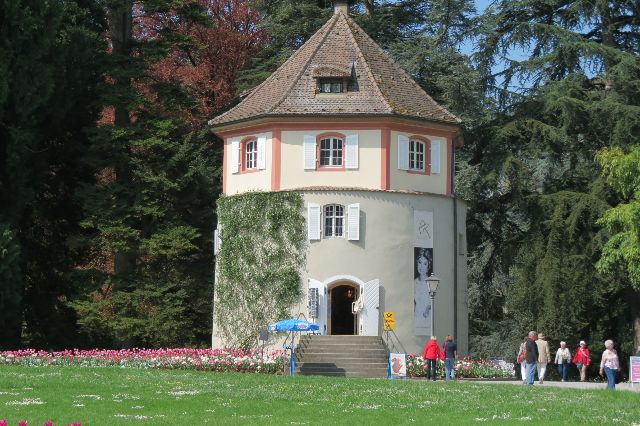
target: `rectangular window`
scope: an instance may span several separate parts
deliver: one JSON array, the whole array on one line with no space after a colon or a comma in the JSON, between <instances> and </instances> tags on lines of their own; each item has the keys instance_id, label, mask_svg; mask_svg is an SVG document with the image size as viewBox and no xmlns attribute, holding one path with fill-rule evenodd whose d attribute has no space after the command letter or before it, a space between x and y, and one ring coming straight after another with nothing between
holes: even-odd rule
<instances>
[{"instance_id":1,"label":"rectangular window","mask_svg":"<svg viewBox=\"0 0 640 426\"><path fill-rule=\"evenodd\" d=\"M425 146L424 142L416 140L410 140L409 145L409 170L424 171L425 150Z\"/></svg>"},{"instance_id":2,"label":"rectangular window","mask_svg":"<svg viewBox=\"0 0 640 426\"><path fill-rule=\"evenodd\" d=\"M325 216L325 237L331 238L332 237L342 237L344 230L344 207L340 205L327 205L324 210Z\"/></svg>"},{"instance_id":3,"label":"rectangular window","mask_svg":"<svg viewBox=\"0 0 640 426\"><path fill-rule=\"evenodd\" d=\"M253 169L257 169L257 156L258 152L257 145L257 140L250 140L245 143L245 170Z\"/></svg>"},{"instance_id":4,"label":"rectangular window","mask_svg":"<svg viewBox=\"0 0 640 426\"><path fill-rule=\"evenodd\" d=\"M319 84L319 89L321 93L342 93L343 91L343 87L344 83L340 81L321 81Z\"/></svg>"},{"instance_id":5,"label":"rectangular window","mask_svg":"<svg viewBox=\"0 0 640 426\"><path fill-rule=\"evenodd\" d=\"M342 166L343 162L343 140L339 138L331 137L333 138L325 138L320 140L320 167L329 167Z\"/></svg>"}]
</instances>

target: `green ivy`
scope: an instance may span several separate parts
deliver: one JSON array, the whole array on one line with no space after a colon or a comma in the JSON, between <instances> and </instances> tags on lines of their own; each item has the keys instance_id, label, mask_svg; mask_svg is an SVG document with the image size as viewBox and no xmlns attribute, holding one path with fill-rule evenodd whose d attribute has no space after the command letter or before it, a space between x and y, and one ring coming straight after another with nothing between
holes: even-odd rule
<instances>
[{"instance_id":1,"label":"green ivy","mask_svg":"<svg viewBox=\"0 0 640 426\"><path fill-rule=\"evenodd\" d=\"M221 336L229 346L245 348L253 345L260 330L269 323L291 316L290 309L299 300L301 293L300 270L305 260L305 223L302 214L303 200L301 194L292 192L252 192L244 194L220 197L217 211L219 222L221 246L217 256L217 274L215 290L214 320Z\"/></svg>"}]
</instances>

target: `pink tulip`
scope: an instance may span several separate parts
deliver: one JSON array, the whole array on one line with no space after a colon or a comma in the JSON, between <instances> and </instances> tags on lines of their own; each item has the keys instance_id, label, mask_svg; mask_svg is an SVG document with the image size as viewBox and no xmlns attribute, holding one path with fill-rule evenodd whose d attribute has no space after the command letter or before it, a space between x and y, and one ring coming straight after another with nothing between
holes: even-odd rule
<instances>
[{"instance_id":1,"label":"pink tulip","mask_svg":"<svg viewBox=\"0 0 640 426\"><path fill-rule=\"evenodd\" d=\"M18 426L28 426L28 425L26 420L22 420L18 422Z\"/></svg>"},{"instance_id":2,"label":"pink tulip","mask_svg":"<svg viewBox=\"0 0 640 426\"><path fill-rule=\"evenodd\" d=\"M44 426L53 426L53 424L51 420L47 420L43 425Z\"/></svg>"},{"instance_id":3,"label":"pink tulip","mask_svg":"<svg viewBox=\"0 0 640 426\"><path fill-rule=\"evenodd\" d=\"M7 426L7 420L5 419L0 419L0 426Z\"/></svg>"}]
</instances>

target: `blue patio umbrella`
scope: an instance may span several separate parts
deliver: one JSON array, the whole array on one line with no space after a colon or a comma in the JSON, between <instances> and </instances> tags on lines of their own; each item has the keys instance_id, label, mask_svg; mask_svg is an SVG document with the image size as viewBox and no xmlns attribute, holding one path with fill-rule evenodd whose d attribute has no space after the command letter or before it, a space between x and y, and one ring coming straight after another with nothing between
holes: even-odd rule
<instances>
[{"instance_id":1,"label":"blue patio umbrella","mask_svg":"<svg viewBox=\"0 0 640 426\"><path fill-rule=\"evenodd\" d=\"M269 325L269 331L275 332L282 331L316 331L320 329L318 325L305 320L299 319L291 318L289 319L285 319Z\"/></svg>"},{"instance_id":2,"label":"blue patio umbrella","mask_svg":"<svg viewBox=\"0 0 640 426\"><path fill-rule=\"evenodd\" d=\"M282 331L287 332L314 331L320 330L318 325L302 319L289 318L284 320L279 321L268 326L269 331L276 332ZM295 367L295 363L293 339L291 345L286 348L290 350L290 375L294 377Z\"/></svg>"}]
</instances>

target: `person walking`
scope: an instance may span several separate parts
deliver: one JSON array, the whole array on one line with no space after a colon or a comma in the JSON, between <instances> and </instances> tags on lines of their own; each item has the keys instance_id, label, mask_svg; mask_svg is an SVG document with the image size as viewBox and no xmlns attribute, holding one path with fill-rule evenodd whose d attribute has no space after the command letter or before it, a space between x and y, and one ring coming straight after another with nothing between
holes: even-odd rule
<instances>
[{"instance_id":1,"label":"person walking","mask_svg":"<svg viewBox=\"0 0 640 426\"><path fill-rule=\"evenodd\" d=\"M620 368L618 355L616 351L612 340L607 340L604 344L606 348L602 355L600 366L600 375L606 374L607 380L607 389L615 389L615 383L616 377L619 372Z\"/></svg>"},{"instance_id":2,"label":"person walking","mask_svg":"<svg viewBox=\"0 0 640 426\"><path fill-rule=\"evenodd\" d=\"M427 380L431 379L435 382L436 378L437 360L442 357L436 336L431 336L430 340L425 345L423 353L423 357L427 363Z\"/></svg>"},{"instance_id":3,"label":"person walking","mask_svg":"<svg viewBox=\"0 0 640 426\"><path fill-rule=\"evenodd\" d=\"M586 379L587 368L590 364L590 353L585 341L581 340L572 360L578 369L580 373L580 381L585 383Z\"/></svg>"},{"instance_id":4,"label":"person walking","mask_svg":"<svg viewBox=\"0 0 640 426\"><path fill-rule=\"evenodd\" d=\"M527 367L526 372L528 385L533 385L535 380L536 366L539 356L538 347L536 343L537 333L534 331L530 331L525 345L526 361Z\"/></svg>"},{"instance_id":5,"label":"person walking","mask_svg":"<svg viewBox=\"0 0 640 426\"><path fill-rule=\"evenodd\" d=\"M539 355L537 361L537 367L539 379L539 383L543 384L547 366L550 361L551 361L551 357L548 343L545 339L545 335L542 333L540 333L535 343L536 343L538 350Z\"/></svg>"},{"instance_id":6,"label":"person walking","mask_svg":"<svg viewBox=\"0 0 640 426\"><path fill-rule=\"evenodd\" d=\"M519 350L517 356L517 361L520 365L521 372L521 376L523 384L527 384L526 369L526 342L528 339L526 336L524 340L520 345Z\"/></svg>"},{"instance_id":7,"label":"person walking","mask_svg":"<svg viewBox=\"0 0 640 426\"><path fill-rule=\"evenodd\" d=\"M443 351L445 366L445 381L455 380L455 366L457 355L457 345L451 335L447 335L444 342Z\"/></svg>"},{"instance_id":8,"label":"person walking","mask_svg":"<svg viewBox=\"0 0 640 426\"><path fill-rule=\"evenodd\" d=\"M559 374L561 378L561 382L566 382L568 379L568 367L571 359L571 355L570 351L566 346L566 342L562 341L560 343L560 348L557 350L555 358L555 363L557 366Z\"/></svg>"}]
</instances>

